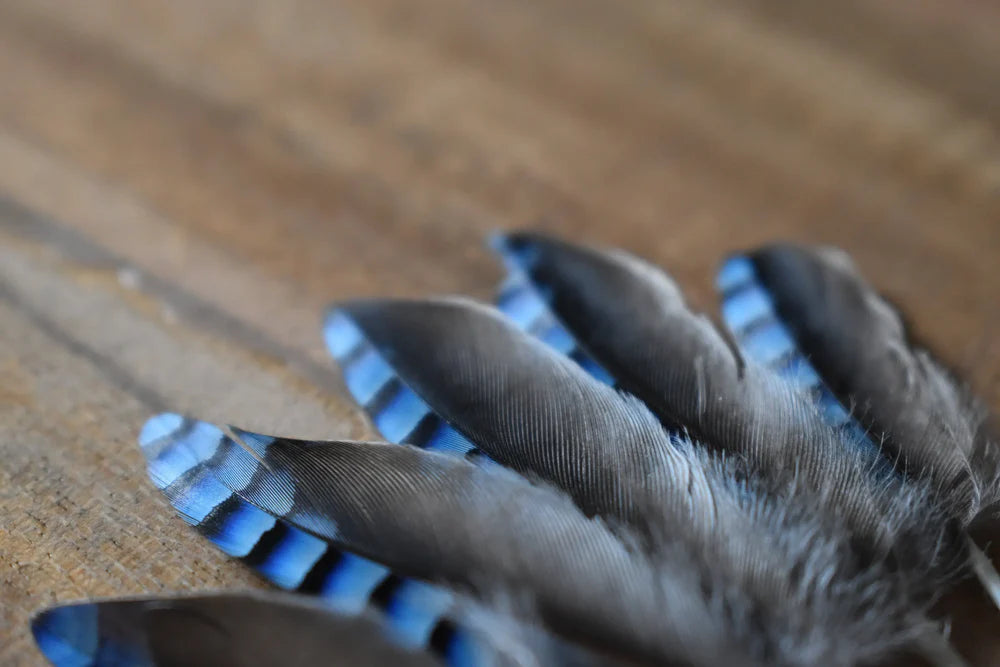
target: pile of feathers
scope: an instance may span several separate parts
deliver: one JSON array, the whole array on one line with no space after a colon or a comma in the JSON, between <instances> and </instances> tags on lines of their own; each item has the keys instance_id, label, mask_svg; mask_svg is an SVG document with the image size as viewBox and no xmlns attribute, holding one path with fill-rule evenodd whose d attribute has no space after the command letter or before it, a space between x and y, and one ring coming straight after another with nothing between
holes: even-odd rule
<instances>
[{"instance_id":1,"label":"pile of feathers","mask_svg":"<svg viewBox=\"0 0 1000 667\"><path fill-rule=\"evenodd\" d=\"M996 600L999 580L983 550L997 534L1000 451L982 404L911 336L897 311L866 282L845 254L835 249L777 245L729 257L717 276L726 331L690 309L676 283L661 269L631 255L527 232L498 235L492 243L509 270L494 307L462 298L362 300L338 304L325 317L323 335L351 394L386 442L313 441L267 436L171 414L153 416L139 434L150 477L184 520L226 553L241 560L286 592L240 592L73 603L42 611L31 625L39 647L56 667L92 665L521 665L834 666L902 664L963 665L934 606L960 579L976 577Z\"/></svg>"}]
</instances>

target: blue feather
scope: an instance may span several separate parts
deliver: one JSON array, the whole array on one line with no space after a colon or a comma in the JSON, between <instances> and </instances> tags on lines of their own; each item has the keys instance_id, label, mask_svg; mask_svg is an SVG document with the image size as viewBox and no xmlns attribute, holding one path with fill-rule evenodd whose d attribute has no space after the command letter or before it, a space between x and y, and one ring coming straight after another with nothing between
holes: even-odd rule
<instances>
[{"instance_id":1,"label":"blue feather","mask_svg":"<svg viewBox=\"0 0 1000 667\"><path fill-rule=\"evenodd\" d=\"M721 295L721 308L723 319L743 354L758 363L769 368L786 380L811 395L829 424L851 430L855 441L872 443L864 429L850 414L822 380L819 374L796 343L791 333L782 321L771 296L758 277L752 260L744 255L734 255L725 261L716 278L716 286Z\"/></svg>"},{"instance_id":2,"label":"blue feather","mask_svg":"<svg viewBox=\"0 0 1000 667\"><path fill-rule=\"evenodd\" d=\"M253 496L261 492L250 472L259 466L253 456L216 426L166 413L151 418L143 429L139 441L147 457L150 476L181 516L226 554L243 560L268 580L283 589L316 594L338 612L357 614L371 608L380 610L396 641L404 646L427 647L437 626L451 623L442 616L456 600L450 591L422 582L400 578L384 566L340 549L282 519L274 509L292 509L292 496L268 488L267 497L258 499L270 512L253 505ZM453 650L457 665L469 665L467 643L477 643L460 629L448 631L449 641L438 649L445 654ZM273 438L232 428L239 439L259 456L264 456ZM376 599L375 594L391 584L392 595ZM49 635L67 637L67 626ZM73 619L82 618L79 611L73 611ZM90 632L81 627L81 636Z\"/></svg>"},{"instance_id":3,"label":"blue feather","mask_svg":"<svg viewBox=\"0 0 1000 667\"><path fill-rule=\"evenodd\" d=\"M545 294L530 281L519 263L519 255L504 255L506 265L512 270L499 288L496 303L497 307L522 330L538 338L560 352L573 359L592 376L603 383L614 386L615 382L611 374L587 353L570 332L556 317L550 307ZM502 246L496 245L499 252L504 253Z\"/></svg>"},{"instance_id":4,"label":"blue feather","mask_svg":"<svg viewBox=\"0 0 1000 667\"><path fill-rule=\"evenodd\" d=\"M341 367L347 387L355 401L364 408L381 434L390 442L409 444L433 451L439 451L461 456L474 451L475 445L435 414L423 400L400 380L397 374L373 346L369 344L360 330L345 313L333 309L328 315L324 324L324 336L329 350Z\"/></svg>"}]
</instances>

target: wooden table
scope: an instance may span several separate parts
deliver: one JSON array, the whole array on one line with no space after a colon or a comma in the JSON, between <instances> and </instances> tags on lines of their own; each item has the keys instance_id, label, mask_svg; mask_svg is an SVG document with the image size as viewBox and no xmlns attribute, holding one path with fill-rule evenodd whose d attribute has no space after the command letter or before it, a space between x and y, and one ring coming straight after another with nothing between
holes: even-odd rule
<instances>
[{"instance_id":1,"label":"wooden table","mask_svg":"<svg viewBox=\"0 0 1000 667\"><path fill-rule=\"evenodd\" d=\"M501 272L481 243L492 229L531 225L595 242L621 245L666 265L703 307L713 309L712 274L726 251L780 238L837 243L852 252L867 274L911 312L919 332L968 375L995 408L1000 404L1000 278L1000 6L981 0L786 2L770 0L433 0L260 0L255 2L176 0L0 0L0 665L37 664L40 660L25 628L31 611L55 601L94 596L264 585L185 526L148 482L134 436L146 416L164 407L265 431L307 437L372 435L323 349L318 326L324 304L348 296L465 293L488 299ZM982 665L1000 650L966 636L969 623L958 619L954 632ZM983 608L974 594L966 609Z\"/></svg>"}]
</instances>

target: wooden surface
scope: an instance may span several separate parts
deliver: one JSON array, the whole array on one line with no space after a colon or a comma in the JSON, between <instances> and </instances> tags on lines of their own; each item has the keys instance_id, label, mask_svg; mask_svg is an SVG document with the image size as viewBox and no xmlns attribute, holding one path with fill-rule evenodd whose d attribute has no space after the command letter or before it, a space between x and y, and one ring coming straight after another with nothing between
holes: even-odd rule
<instances>
[{"instance_id":1,"label":"wooden surface","mask_svg":"<svg viewBox=\"0 0 1000 667\"><path fill-rule=\"evenodd\" d=\"M148 414L165 407L256 429L306 437L370 435L323 350L318 327L324 304L348 296L460 292L486 298L501 273L481 243L491 229L531 225L639 252L667 266L706 309L714 307L711 276L726 251L780 238L832 242L849 249L870 277L910 311L920 333L966 372L995 408L1000 404L1000 278L1000 5L982 0L779 2L771 0L434 0L260 0L253 2L174 0L0 0L0 617L0 665L39 663L26 629L29 612L57 600L117 594L263 585L183 525L147 481L134 436ZM955 635L978 664L996 664L1000 625L974 593L956 604Z\"/></svg>"}]
</instances>

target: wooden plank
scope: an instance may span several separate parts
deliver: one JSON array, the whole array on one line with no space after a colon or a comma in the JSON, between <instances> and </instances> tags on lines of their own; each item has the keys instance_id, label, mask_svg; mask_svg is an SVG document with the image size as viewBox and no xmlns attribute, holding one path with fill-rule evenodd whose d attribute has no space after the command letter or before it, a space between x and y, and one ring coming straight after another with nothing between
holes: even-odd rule
<instances>
[{"instance_id":1,"label":"wooden plank","mask_svg":"<svg viewBox=\"0 0 1000 667\"><path fill-rule=\"evenodd\" d=\"M7 0L0 4L0 415L0 664L35 664L25 624L31 611L55 598L260 584L188 531L146 482L134 435L145 417L162 405L264 430L316 437L372 435L324 352L317 325L327 302L356 295L464 293L487 299L501 272L481 243L491 229L531 224L583 239L622 245L668 266L702 306L712 309L711 274L726 252L777 237L836 243L852 253L870 277L909 311L920 333L969 376L994 407L1000 405L996 259L1000 254L1000 123L996 81L1000 13L986 3L927 0L911 10L865 0L837 4L677 0L428 1L417 10L406 0L203 2L192 0ZM981 665L1000 653L980 597L973 591L951 605L960 615L954 633Z\"/></svg>"}]
</instances>

